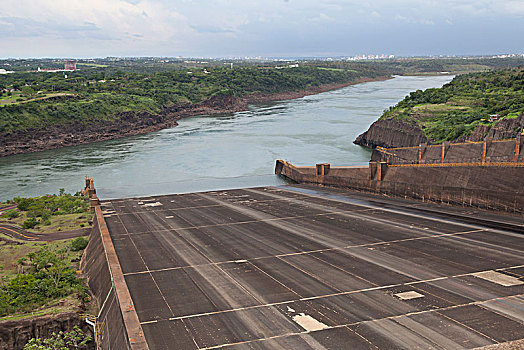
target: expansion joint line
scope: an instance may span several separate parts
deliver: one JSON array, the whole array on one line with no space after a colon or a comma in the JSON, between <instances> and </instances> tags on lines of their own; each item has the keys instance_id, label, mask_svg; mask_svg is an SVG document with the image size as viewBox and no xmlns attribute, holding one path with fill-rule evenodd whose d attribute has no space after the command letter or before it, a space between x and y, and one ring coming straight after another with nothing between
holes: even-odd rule
<instances>
[{"instance_id":1,"label":"expansion joint line","mask_svg":"<svg viewBox=\"0 0 524 350\"><path fill-rule=\"evenodd\" d=\"M371 204L359 203L348 198L341 199L332 197L328 195L323 197L319 192L308 189L278 188L282 191L295 194L298 193L313 198L319 198L341 203L349 204L365 208L379 210L390 213L413 217L435 222L450 224L476 229L487 230L494 232L509 232L499 229L490 228L480 225L473 224L441 218L434 217L430 215L426 215L409 212L404 210L387 208ZM282 195L274 195L278 197Z\"/></svg>"},{"instance_id":2,"label":"expansion joint line","mask_svg":"<svg viewBox=\"0 0 524 350\"><path fill-rule=\"evenodd\" d=\"M146 321L141 322L141 324L149 324L156 323L163 320L175 321L213 315L261 308L288 304L299 301L305 301L318 300L331 297L350 295L366 292L383 290L405 286L411 286L419 284L424 284L446 280L470 276L483 272L487 270L437 277L429 279L393 284L377 286L354 290L308 297L258 305L248 306L216 311L173 317L166 319ZM465 305L470 305L481 304L493 300L497 300L512 297L516 295L512 295L480 301L474 301L469 303L434 309L437 310L444 310ZM503 271L521 268L523 269L524 265L516 265L514 266L495 269L492 271ZM421 313L421 311L416 311L412 314ZM399 316L391 316L395 318Z\"/></svg>"},{"instance_id":3,"label":"expansion joint line","mask_svg":"<svg viewBox=\"0 0 524 350\"><path fill-rule=\"evenodd\" d=\"M316 253L335 251L340 251L353 248L361 248L377 246L411 241L442 238L465 235L473 233L486 231L487 230L476 230L450 233L444 233L435 235L409 238L386 241L375 242L362 244L350 245L339 247L318 249L272 255L267 255L246 259L249 262L270 258L279 258L293 256L306 255ZM194 267L198 267L212 265L218 265L237 262L239 260L224 260L226 261L212 262L205 264L199 264L166 268L125 273L123 276L143 274L165 271L170 271Z\"/></svg>"},{"instance_id":4,"label":"expansion joint line","mask_svg":"<svg viewBox=\"0 0 524 350\"><path fill-rule=\"evenodd\" d=\"M130 236L128 231L127 228L119 215L117 215L118 218L125 230L130 239L130 240L134 247L137 252L137 253L149 274L158 291L167 307L173 316L175 314L174 313L163 293L160 288L143 257L131 236Z\"/></svg>"},{"instance_id":5,"label":"expansion joint line","mask_svg":"<svg viewBox=\"0 0 524 350\"><path fill-rule=\"evenodd\" d=\"M373 322L378 322L386 320L393 320L416 315L426 314L431 312L435 312L441 315L440 311L444 311L466 306L482 305L482 304L493 301L499 301L515 297L515 295L510 296L504 296L482 301L474 301L467 303L445 307L414 311L398 315L389 316L371 320L366 320L331 326L327 329L337 329L350 327ZM314 330L312 331L306 331L300 332L294 332L263 338L232 343L221 344L219 345L202 348L199 350L209 350L241 345L242 344L249 344L274 339L284 338L285 337L303 334L308 334L312 332L318 332ZM491 340L496 344L500 343L485 334L475 330L475 333L480 334ZM356 333L360 336L356 331Z\"/></svg>"},{"instance_id":6,"label":"expansion joint line","mask_svg":"<svg viewBox=\"0 0 524 350\"><path fill-rule=\"evenodd\" d=\"M114 290L114 284L112 283L111 287L108 293L107 294L105 299L103 303L97 316L97 319L101 316L102 312L103 311L106 304L112 291Z\"/></svg>"}]
</instances>

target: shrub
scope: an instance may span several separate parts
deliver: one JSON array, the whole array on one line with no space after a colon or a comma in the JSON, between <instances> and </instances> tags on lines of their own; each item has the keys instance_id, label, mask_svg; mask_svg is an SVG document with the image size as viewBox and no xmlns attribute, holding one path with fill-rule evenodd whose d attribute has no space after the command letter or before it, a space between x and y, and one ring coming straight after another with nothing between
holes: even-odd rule
<instances>
[{"instance_id":1,"label":"shrub","mask_svg":"<svg viewBox=\"0 0 524 350\"><path fill-rule=\"evenodd\" d=\"M54 299L61 298L73 294L77 294L79 298L86 300L87 296L87 288L77 276L73 268L64 260L63 251L54 252L45 247L38 252L29 254L25 257L18 259L18 264L27 266L27 258L32 263L22 274L18 274L12 277L5 277L1 279L0 288L0 316L33 310Z\"/></svg>"},{"instance_id":2,"label":"shrub","mask_svg":"<svg viewBox=\"0 0 524 350\"><path fill-rule=\"evenodd\" d=\"M88 241L86 238L82 237L77 237L79 238L74 239L71 244L71 250L74 251L79 251L85 249L88 243Z\"/></svg>"},{"instance_id":3,"label":"shrub","mask_svg":"<svg viewBox=\"0 0 524 350\"><path fill-rule=\"evenodd\" d=\"M41 217L43 221L48 221L50 218L52 214L49 210L45 209L47 210L43 210L40 214Z\"/></svg>"},{"instance_id":4,"label":"shrub","mask_svg":"<svg viewBox=\"0 0 524 350\"><path fill-rule=\"evenodd\" d=\"M18 209L22 211L27 211L32 203L32 200L28 198L15 197L14 199L17 204Z\"/></svg>"},{"instance_id":5,"label":"shrub","mask_svg":"<svg viewBox=\"0 0 524 350\"><path fill-rule=\"evenodd\" d=\"M19 216L19 212L17 210L13 209L9 210L8 210L5 215L9 218L17 218Z\"/></svg>"},{"instance_id":6,"label":"shrub","mask_svg":"<svg viewBox=\"0 0 524 350\"><path fill-rule=\"evenodd\" d=\"M87 348L87 344L91 339L91 337L84 334L82 330L76 326L69 332L65 332L61 331L57 334L53 332L51 338L44 339L38 338L34 338L30 339L28 343L24 346L24 350L44 350L67 349L83 349Z\"/></svg>"},{"instance_id":7,"label":"shrub","mask_svg":"<svg viewBox=\"0 0 524 350\"><path fill-rule=\"evenodd\" d=\"M30 217L30 218L24 221L23 224L23 228L26 229L31 229L35 227L39 223L36 218L32 217Z\"/></svg>"}]
</instances>

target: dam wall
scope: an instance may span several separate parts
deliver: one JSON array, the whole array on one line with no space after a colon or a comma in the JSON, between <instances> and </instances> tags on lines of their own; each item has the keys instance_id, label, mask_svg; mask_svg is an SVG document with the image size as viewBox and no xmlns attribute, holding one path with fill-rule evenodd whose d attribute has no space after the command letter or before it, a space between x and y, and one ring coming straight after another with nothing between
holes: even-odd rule
<instances>
[{"instance_id":1,"label":"dam wall","mask_svg":"<svg viewBox=\"0 0 524 350\"><path fill-rule=\"evenodd\" d=\"M297 167L282 160L277 160L275 172L299 183L320 185L337 187L398 197L411 198L427 201L475 207L507 212L524 215L524 184L522 180L524 176L524 163L517 163L506 166L480 165L462 166L420 165L389 165L385 162L370 162L369 167L332 167L328 164L319 164L315 167Z\"/></svg>"},{"instance_id":2,"label":"dam wall","mask_svg":"<svg viewBox=\"0 0 524 350\"><path fill-rule=\"evenodd\" d=\"M86 274L89 287L99 306L100 310L96 320L96 341L100 349L148 349L141 326L138 320L122 271L99 204L95 193L91 199L95 204L93 208L95 212L94 225L90 236L89 243L85 250L81 263L81 269Z\"/></svg>"},{"instance_id":3,"label":"dam wall","mask_svg":"<svg viewBox=\"0 0 524 350\"><path fill-rule=\"evenodd\" d=\"M425 143L412 147L390 148L377 147L373 151L371 161L384 161L391 165L400 164L426 164L449 163L490 163L513 162L524 162L524 151L521 151L524 145L524 137L518 135L516 139L496 140L486 140L479 142L455 143L445 142L439 145L429 145Z\"/></svg>"}]
</instances>

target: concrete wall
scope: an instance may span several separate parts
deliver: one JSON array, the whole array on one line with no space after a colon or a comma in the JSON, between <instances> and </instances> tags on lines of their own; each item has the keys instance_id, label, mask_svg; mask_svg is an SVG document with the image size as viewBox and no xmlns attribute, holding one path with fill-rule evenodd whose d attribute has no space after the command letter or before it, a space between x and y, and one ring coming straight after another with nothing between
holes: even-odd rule
<instances>
[{"instance_id":1,"label":"concrete wall","mask_svg":"<svg viewBox=\"0 0 524 350\"><path fill-rule=\"evenodd\" d=\"M366 168L344 168L339 170L335 167L331 167L328 173L323 176L317 175L315 168L297 167L284 161L277 160L275 172L299 183L315 184L345 188L361 191L377 193L400 197L411 198L458 205L476 207L515 213L520 215L524 214L524 185L522 181L524 177L524 167L467 166L461 167L388 167L386 163L372 163Z\"/></svg>"},{"instance_id":2,"label":"concrete wall","mask_svg":"<svg viewBox=\"0 0 524 350\"><path fill-rule=\"evenodd\" d=\"M521 151L524 144L524 138L520 136L516 139L506 140L487 140L483 142L469 143L444 143L440 145L431 145L423 144L413 147L389 148L386 149L379 147L373 150L371 161L385 161L390 164L419 164L450 163L505 162L524 161L524 155Z\"/></svg>"},{"instance_id":3,"label":"concrete wall","mask_svg":"<svg viewBox=\"0 0 524 350\"><path fill-rule=\"evenodd\" d=\"M100 310L97 320L99 331L97 342L102 349L148 349L145 339L128 290L126 285L115 250L99 205L94 206L95 214L95 219L89 242L81 262L81 269L87 276L89 286L98 303Z\"/></svg>"},{"instance_id":4,"label":"concrete wall","mask_svg":"<svg viewBox=\"0 0 524 350\"><path fill-rule=\"evenodd\" d=\"M416 185L427 186L437 185L449 187L455 187L473 189L490 192L499 191L524 193L524 167L494 166L468 166L446 167L396 167L388 166L382 179L385 181L408 183Z\"/></svg>"}]
</instances>

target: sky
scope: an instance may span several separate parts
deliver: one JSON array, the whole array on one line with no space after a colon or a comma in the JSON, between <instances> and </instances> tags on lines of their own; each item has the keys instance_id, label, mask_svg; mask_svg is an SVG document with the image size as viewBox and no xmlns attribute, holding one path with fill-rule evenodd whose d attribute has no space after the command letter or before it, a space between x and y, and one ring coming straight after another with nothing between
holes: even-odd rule
<instances>
[{"instance_id":1,"label":"sky","mask_svg":"<svg viewBox=\"0 0 524 350\"><path fill-rule=\"evenodd\" d=\"M513 53L524 53L524 0L256 0L18 0L14 1L0 0L0 58L51 57L161 56L168 57L333 57L366 54L392 54L398 56L456 55L475 55Z\"/></svg>"}]
</instances>

